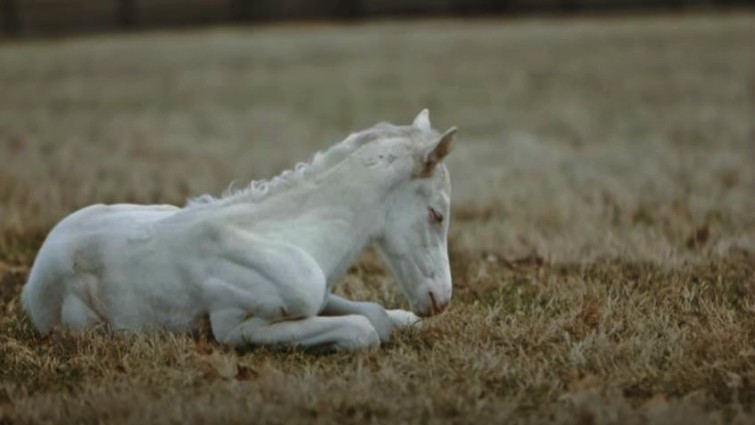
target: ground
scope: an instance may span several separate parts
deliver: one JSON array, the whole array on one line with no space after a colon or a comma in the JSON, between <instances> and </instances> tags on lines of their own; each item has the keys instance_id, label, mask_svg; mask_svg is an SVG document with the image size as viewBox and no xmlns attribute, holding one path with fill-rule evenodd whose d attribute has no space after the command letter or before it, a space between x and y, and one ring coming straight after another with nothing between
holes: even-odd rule
<instances>
[{"instance_id":1,"label":"ground","mask_svg":"<svg viewBox=\"0 0 755 425\"><path fill-rule=\"evenodd\" d=\"M0 423L205 423L210 422L303 423L713 423L755 423L755 14L699 14L674 16L366 23L346 26L300 25L100 36L0 44ZM53 223L78 207L97 202L185 203L185 198L280 172L354 131L384 120L407 123L424 107L430 108L433 124L441 130L457 124L460 136L448 161L453 183L453 210L450 236L454 297L449 312L401 333L379 351L323 356L256 349L233 351L205 337L167 334L125 335L102 332L37 336L19 306L19 294L38 248ZM377 257L369 251L350 270L339 292L353 298L375 300L394 308L407 306Z\"/></svg>"}]
</instances>

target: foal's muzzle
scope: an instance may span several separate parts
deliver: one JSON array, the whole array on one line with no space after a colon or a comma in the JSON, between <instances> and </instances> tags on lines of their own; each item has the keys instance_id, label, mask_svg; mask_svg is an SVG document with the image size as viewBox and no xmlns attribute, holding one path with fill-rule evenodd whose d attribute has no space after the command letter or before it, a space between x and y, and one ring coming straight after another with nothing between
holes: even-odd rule
<instances>
[{"instance_id":1,"label":"foal's muzzle","mask_svg":"<svg viewBox=\"0 0 755 425\"><path fill-rule=\"evenodd\" d=\"M450 290L447 295L432 290L427 292L426 298L424 301L412 306L414 313L421 317L430 317L441 313L447 308L450 302Z\"/></svg>"}]
</instances>

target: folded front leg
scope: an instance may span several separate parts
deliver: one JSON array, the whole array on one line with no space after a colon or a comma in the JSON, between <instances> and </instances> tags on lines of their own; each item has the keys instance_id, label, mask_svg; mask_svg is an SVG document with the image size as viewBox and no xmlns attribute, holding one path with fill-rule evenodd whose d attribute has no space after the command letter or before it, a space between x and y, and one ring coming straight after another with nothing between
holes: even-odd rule
<instances>
[{"instance_id":1,"label":"folded front leg","mask_svg":"<svg viewBox=\"0 0 755 425\"><path fill-rule=\"evenodd\" d=\"M323 351L352 351L377 347L381 343L377 332L368 319L360 315L350 315L334 317L311 317L299 319L272 321L260 318L245 319L238 311L225 311L210 315L214 336L218 341L237 347L248 345L262 345L276 347L290 347Z\"/></svg>"},{"instance_id":2,"label":"folded front leg","mask_svg":"<svg viewBox=\"0 0 755 425\"><path fill-rule=\"evenodd\" d=\"M336 295L330 294L321 315L325 316L360 315L366 317L376 330L382 342L389 341L393 328L398 326L401 327L411 325L419 321L418 317L407 311L401 310L387 310L378 304L369 302L358 302L345 299Z\"/></svg>"}]
</instances>

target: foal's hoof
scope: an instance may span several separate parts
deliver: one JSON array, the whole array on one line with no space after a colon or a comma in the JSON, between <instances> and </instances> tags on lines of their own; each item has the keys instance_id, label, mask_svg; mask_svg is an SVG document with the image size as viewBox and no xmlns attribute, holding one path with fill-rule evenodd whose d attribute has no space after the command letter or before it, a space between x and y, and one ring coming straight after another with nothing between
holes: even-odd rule
<instances>
[{"instance_id":1,"label":"foal's hoof","mask_svg":"<svg viewBox=\"0 0 755 425\"><path fill-rule=\"evenodd\" d=\"M393 322L395 327L405 328L403 327L417 326L421 325L421 318L409 311L400 309L396 309L394 310L388 310L386 311L389 317Z\"/></svg>"}]
</instances>

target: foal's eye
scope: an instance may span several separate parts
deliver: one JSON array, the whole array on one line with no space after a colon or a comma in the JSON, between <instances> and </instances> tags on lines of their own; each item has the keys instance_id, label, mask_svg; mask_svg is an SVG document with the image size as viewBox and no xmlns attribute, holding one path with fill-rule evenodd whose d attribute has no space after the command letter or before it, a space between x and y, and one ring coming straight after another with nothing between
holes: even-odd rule
<instances>
[{"instance_id":1,"label":"foal's eye","mask_svg":"<svg viewBox=\"0 0 755 425\"><path fill-rule=\"evenodd\" d=\"M444 218L443 214L439 212L433 208L429 208L429 211L431 220L437 223L442 223Z\"/></svg>"}]
</instances>

